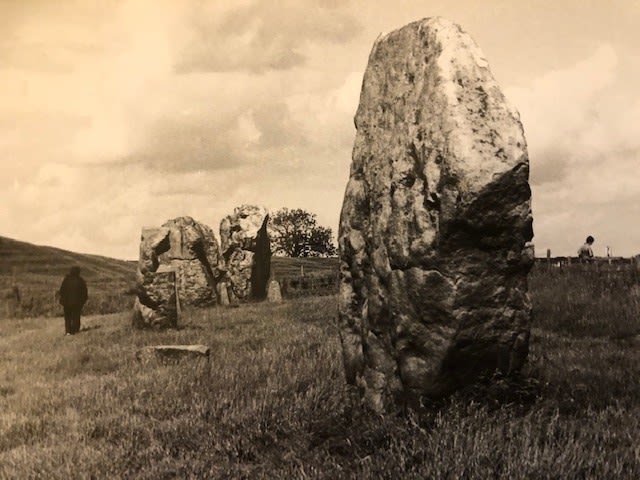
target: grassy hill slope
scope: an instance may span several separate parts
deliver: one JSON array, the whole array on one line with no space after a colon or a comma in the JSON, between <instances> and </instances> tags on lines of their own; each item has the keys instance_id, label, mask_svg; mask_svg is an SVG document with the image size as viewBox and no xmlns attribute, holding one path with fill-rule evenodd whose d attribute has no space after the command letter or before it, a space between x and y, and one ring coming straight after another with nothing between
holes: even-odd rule
<instances>
[{"instance_id":1,"label":"grassy hill slope","mask_svg":"<svg viewBox=\"0 0 640 480\"><path fill-rule=\"evenodd\" d=\"M136 262L116 259L102 256L76 253L53 247L41 246L0 236L0 275L3 279L10 276L14 270L17 275L28 274L61 277L67 273L70 267L76 265L81 267L84 278L91 279L117 278L128 281L132 279L135 274ZM338 273L338 258L290 258L273 256L272 261L273 272L277 277L296 276L301 273L301 267L306 275Z\"/></svg>"},{"instance_id":2,"label":"grassy hill slope","mask_svg":"<svg viewBox=\"0 0 640 480\"><path fill-rule=\"evenodd\" d=\"M0 236L0 290L4 293L15 285L19 288L21 299L20 306L11 305L10 299L0 297L0 318L6 317L41 316L60 315L60 308L55 299L55 294L62 279L71 266L79 266L88 285L90 297L85 310L85 314L100 313L111 313L128 309L132 306L133 297L125 294L135 283L136 262L110 258L102 256L76 253L57 248L37 245ZM294 258L272 257L272 272L274 277L281 281L299 277L302 271L308 277L328 277L334 283L333 276L338 274L338 258Z\"/></svg>"},{"instance_id":3,"label":"grassy hill slope","mask_svg":"<svg viewBox=\"0 0 640 480\"><path fill-rule=\"evenodd\" d=\"M135 273L136 266L135 262L115 259L101 256L76 253L57 248L45 246L40 246L0 236L0 271L3 277L10 276L14 270L17 275L29 274L60 277L65 275L71 266L79 266L87 279L118 278L124 280L130 280Z\"/></svg>"},{"instance_id":4,"label":"grassy hill slope","mask_svg":"<svg viewBox=\"0 0 640 480\"><path fill-rule=\"evenodd\" d=\"M339 263L338 258L294 258L280 257L272 256L272 271L276 278L299 276L303 271L305 275L322 275L337 274L339 269Z\"/></svg>"},{"instance_id":5,"label":"grassy hill slope","mask_svg":"<svg viewBox=\"0 0 640 480\"><path fill-rule=\"evenodd\" d=\"M101 256L76 253L52 247L35 245L0 236L0 288L5 294L7 289L17 286L20 293L20 306L16 308L8 298L0 298L0 317L14 316L57 315L60 309L54 297L62 279L72 266L79 266L85 279L88 283L90 298L85 309L86 313L106 313L118 311L129 307L133 299L123 294L135 283L136 263Z\"/></svg>"}]
</instances>

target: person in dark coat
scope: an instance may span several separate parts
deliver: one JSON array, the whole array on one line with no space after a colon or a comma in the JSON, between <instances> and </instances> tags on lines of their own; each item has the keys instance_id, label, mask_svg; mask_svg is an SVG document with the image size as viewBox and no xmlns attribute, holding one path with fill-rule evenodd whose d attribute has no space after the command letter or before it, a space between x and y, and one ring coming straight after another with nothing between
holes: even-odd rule
<instances>
[{"instance_id":1,"label":"person in dark coat","mask_svg":"<svg viewBox=\"0 0 640 480\"><path fill-rule=\"evenodd\" d=\"M76 333L80 330L80 320L82 309L87 300L88 296L87 286L84 280L80 275L80 267L72 267L69 272L64 278L59 291L59 300L64 309L65 325L65 329L66 335L72 335Z\"/></svg>"}]
</instances>

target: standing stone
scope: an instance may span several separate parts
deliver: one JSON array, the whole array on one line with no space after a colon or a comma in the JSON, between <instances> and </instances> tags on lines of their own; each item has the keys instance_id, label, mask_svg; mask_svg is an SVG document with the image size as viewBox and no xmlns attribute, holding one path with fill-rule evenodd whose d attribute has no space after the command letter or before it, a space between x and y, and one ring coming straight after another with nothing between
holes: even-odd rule
<instances>
[{"instance_id":1,"label":"standing stone","mask_svg":"<svg viewBox=\"0 0 640 480\"><path fill-rule=\"evenodd\" d=\"M175 272L158 272L160 265L158 258L161 254L168 250L169 246L168 237L170 232L164 228L142 228L138 268L136 273L137 295L134 305L132 322L134 327L139 328L157 327L162 328L177 325L177 308L175 294Z\"/></svg>"},{"instance_id":2,"label":"standing stone","mask_svg":"<svg viewBox=\"0 0 640 480\"><path fill-rule=\"evenodd\" d=\"M217 292L219 304L223 306L228 306L230 303L228 292L228 287L226 283L227 282L220 282L217 286Z\"/></svg>"},{"instance_id":3,"label":"standing stone","mask_svg":"<svg viewBox=\"0 0 640 480\"><path fill-rule=\"evenodd\" d=\"M185 305L203 306L215 304L217 300L216 283L225 273L217 242L211 229L189 217L180 217L168 221L160 228L143 228L141 237L140 254L137 273L137 286L138 296L135 303L133 324L137 327L159 327L176 326L181 307Z\"/></svg>"},{"instance_id":4,"label":"standing stone","mask_svg":"<svg viewBox=\"0 0 640 480\"><path fill-rule=\"evenodd\" d=\"M418 408L423 397L439 397L496 370L508 374L522 367L528 352L531 306L527 288L527 274L533 262L524 245L532 238L528 154L518 112L508 104L476 43L455 24L440 18L426 18L388 34L374 44L364 78L355 122L357 131L350 174L341 215L339 237L341 279L339 305L343 354L347 380L360 387L367 404L379 412L405 407Z\"/></svg>"},{"instance_id":5,"label":"standing stone","mask_svg":"<svg viewBox=\"0 0 640 480\"><path fill-rule=\"evenodd\" d=\"M211 228L187 216L175 218L164 223L162 227L169 231L169 249L159 257L160 264L171 265L176 272L178 287L179 300L182 305L205 306L217 304L216 284L224 274L224 269L217 240Z\"/></svg>"},{"instance_id":6,"label":"standing stone","mask_svg":"<svg viewBox=\"0 0 640 480\"><path fill-rule=\"evenodd\" d=\"M176 328L178 320L178 306L176 292L176 277L175 272L168 267L162 265L153 274L146 277L147 281L139 287L138 295L134 303L133 326L137 328Z\"/></svg>"},{"instance_id":7,"label":"standing stone","mask_svg":"<svg viewBox=\"0 0 640 480\"><path fill-rule=\"evenodd\" d=\"M241 299L247 299L251 297L252 281L252 274L255 258L255 254L251 251L238 248L234 248L231 252L227 261L227 277L229 280L228 284L232 289L235 295Z\"/></svg>"},{"instance_id":8,"label":"standing stone","mask_svg":"<svg viewBox=\"0 0 640 480\"><path fill-rule=\"evenodd\" d=\"M271 251L267 227L269 217L265 208L248 205L244 205L234 209L234 213L224 218L221 223L220 227L221 247L227 270L227 277L230 290L229 297L235 297L241 300L256 299L261 300L266 298L267 292L267 285L270 274Z\"/></svg>"},{"instance_id":9,"label":"standing stone","mask_svg":"<svg viewBox=\"0 0 640 480\"><path fill-rule=\"evenodd\" d=\"M276 280L270 280L267 295L267 300L272 303L278 303L282 302L282 298L280 286L279 282Z\"/></svg>"}]
</instances>

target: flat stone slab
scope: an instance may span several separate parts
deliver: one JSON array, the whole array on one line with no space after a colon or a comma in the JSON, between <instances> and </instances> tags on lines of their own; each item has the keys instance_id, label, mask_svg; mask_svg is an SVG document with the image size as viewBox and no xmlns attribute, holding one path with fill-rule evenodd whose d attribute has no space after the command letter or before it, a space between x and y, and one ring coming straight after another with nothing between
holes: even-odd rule
<instances>
[{"instance_id":1,"label":"flat stone slab","mask_svg":"<svg viewBox=\"0 0 640 480\"><path fill-rule=\"evenodd\" d=\"M136 358L140 361L146 361L155 359L162 360L179 360L185 358L202 358L209 359L210 349L207 345L195 344L197 345L166 345L146 346L137 351Z\"/></svg>"}]
</instances>

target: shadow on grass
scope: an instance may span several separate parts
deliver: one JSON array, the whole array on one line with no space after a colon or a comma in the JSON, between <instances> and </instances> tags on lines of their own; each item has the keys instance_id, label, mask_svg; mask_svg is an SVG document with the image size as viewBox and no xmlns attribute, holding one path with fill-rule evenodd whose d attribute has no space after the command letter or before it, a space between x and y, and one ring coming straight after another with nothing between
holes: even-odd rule
<instances>
[{"instance_id":1,"label":"shadow on grass","mask_svg":"<svg viewBox=\"0 0 640 480\"><path fill-rule=\"evenodd\" d=\"M46 370L60 378L67 378L73 376L85 374L96 375L102 375L110 373L118 369L118 364L105 354L98 351L90 351L88 348L83 350L66 353L52 366Z\"/></svg>"},{"instance_id":2,"label":"shadow on grass","mask_svg":"<svg viewBox=\"0 0 640 480\"><path fill-rule=\"evenodd\" d=\"M101 329L103 325L97 324L96 325L92 325L84 326L80 329L79 333L83 333L95 330Z\"/></svg>"}]
</instances>

